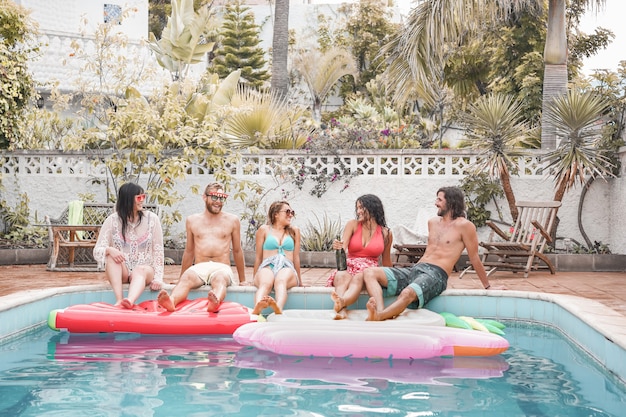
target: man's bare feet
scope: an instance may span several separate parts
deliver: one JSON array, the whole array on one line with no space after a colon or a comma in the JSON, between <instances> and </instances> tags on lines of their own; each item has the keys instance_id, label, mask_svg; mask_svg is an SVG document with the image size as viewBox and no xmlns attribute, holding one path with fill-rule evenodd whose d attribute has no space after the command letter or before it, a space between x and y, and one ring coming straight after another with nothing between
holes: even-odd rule
<instances>
[{"instance_id":1,"label":"man's bare feet","mask_svg":"<svg viewBox=\"0 0 626 417\"><path fill-rule=\"evenodd\" d=\"M344 299L340 296L333 290L331 293L331 298L334 302L334 308L335 312L339 313L346 308L346 307Z\"/></svg>"},{"instance_id":2,"label":"man's bare feet","mask_svg":"<svg viewBox=\"0 0 626 417\"><path fill-rule=\"evenodd\" d=\"M159 305L165 309L170 312L174 312L175 311L175 307L171 298L168 294L167 291L163 289L159 293L157 299Z\"/></svg>"},{"instance_id":3,"label":"man's bare feet","mask_svg":"<svg viewBox=\"0 0 626 417\"><path fill-rule=\"evenodd\" d=\"M347 312L345 308L336 313L333 319L336 320L340 320L347 319Z\"/></svg>"},{"instance_id":4,"label":"man's bare feet","mask_svg":"<svg viewBox=\"0 0 626 417\"><path fill-rule=\"evenodd\" d=\"M132 309L134 305L131 301L126 298L124 298L120 303L121 306L126 309Z\"/></svg>"},{"instance_id":5,"label":"man's bare feet","mask_svg":"<svg viewBox=\"0 0 626 417\"><path fill-rule=\"evenodd\" d=\"M217 312L218 309L221 303L222 302L218 299L213 291L209 291L208 294L207 311L210 312Z\"/></svg>"},{"instance_id":6,"label":"man's bare feet","mask_svg":"<svg viewBox=\"0 0 626 417\"><path fill-rule=\"evenodd\" d=\"M377 303L376 301L372 296L368 301L366 305L368 312L368 316L366 320L367 321L380 321L379 315L377 311Z\"/></svg>"}]
</instances>

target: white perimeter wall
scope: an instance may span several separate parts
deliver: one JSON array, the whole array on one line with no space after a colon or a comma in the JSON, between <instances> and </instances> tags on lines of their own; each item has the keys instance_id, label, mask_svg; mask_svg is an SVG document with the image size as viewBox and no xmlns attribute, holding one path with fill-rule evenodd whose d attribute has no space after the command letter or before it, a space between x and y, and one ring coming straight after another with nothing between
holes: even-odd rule
<instances>
[{"instance_id":1,"label":"white perimeter wall","mask_svg":"<svg viewBox=\"0 0 626 417\"><path fill-rule=\"evenodd\" d=\"M271 202L282 199L285 192L297 215L295 224L303 229L310 222L317 224L316 217L322 220L325 215L333 219L341 219L342 224L354 216L354 202L361 194L372 193L378 195L384 203L388 223L391 227L404 225L413 230L418 216L424 217L424 213L433 214L436 191L441 186L458 185L463 177L459 172L458 155L438 155L446 161L436 172L420 173L416 171L407 174L405 169L387 169L384 161L389 160L384 152L371 152L372 164L368 174L356 176L345 191L341 182L334 184L320 199L309 194L313 183L307 182L302 190L298 190L290 183L280 183L271 175L243 175L241 166L235 171L238 178L257 181L269 190L264 202L264 213ZM97 201L106 202L106 188L104 184L95 185L90 182L94 178L105 180L104 170L93 168L83 154L53 154L33 151L24 153L2 154L0 161L0 172L2 176L2 199L7 201L10 207L14 207L21 193L26 192L30 198L31 214L42 221L45 215L58 216L70 200L78 199L79 193L95 193ZM616 179L594 181L585 201L583 223L590 240L608 244L613 253L626 253L626 210L626 148L622 148L622 176ZM522 177L512 177L516 200L551 200L555 194L553 181L536 171ZM204 209L201 197L189 191L194 184L202 189L213 180L213 176L195 168L193 173L176 185L176 190L185 198L173 208L165 207L164 211L178 210L185 216ZM571 238L584 243L577 224L577 214L580 192L580 187L565 195L559 214L558 236ZM244 212L243 202L230 198L226 204L224 210L240 215ZM508 206L505 200L500 200L499 205L506 221L510 220ZM176 237L184 232L184 221L174 227L171 236ZM276 152L268 155L275 159L285 158L283 153ZM481 239L487 238L489 229L479 229ZM496 207L491 205L492 218L497 218ZM265 168L260 166L257 172L265 172ZM242 237L247 224L242 224Z\"/></svg>"}]
</instances>

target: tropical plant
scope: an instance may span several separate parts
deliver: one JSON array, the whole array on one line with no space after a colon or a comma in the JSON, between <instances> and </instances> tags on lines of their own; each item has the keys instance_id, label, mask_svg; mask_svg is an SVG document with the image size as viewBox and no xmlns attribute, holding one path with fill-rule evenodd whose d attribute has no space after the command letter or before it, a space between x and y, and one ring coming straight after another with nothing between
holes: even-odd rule
<instances>
[{"instance_id":1,"label":"tropical plant","mask_svg":"<svg viewBox=\"0 0 626 417\"><path fill-rule=\"evenodd\" d=\"M414 9L405 26L392 41L391 46L398 49L392 56L387 75L391 86L395 84L397 90L413 97L417 96L416 89L422 87L425 91L419 91L420 99L426 93L425 97L436 97L436 93L442 89L441 75L449 61L455 56L455 49L467 39L475 39L484 35L484 29L505 21L511 16L519 16L523 10L536 10L544 6L544 1L532 0L495 2L482 0L463 2L427 0L419 3ZM565 0L548 0L547 35L544 52L545 73L543 87L544 107L554 95L563 95L567 86L567 52ZM542 147L547 149L554 148L554 138L544 109L542 125ZM576 6L594 4L598 6L604 4L604 0L576 0ZM536 85L536 80L527 79L531 84Z\"/></svg>"},{"instance_id":2,"label":"tropical plant","mask_svg":"<svg viewBox=\"0 0 626 417\"><path fill-rule=\"evenodd\" d=\"M55 112L73 112L77 125L84 129L84 133L102 139L104 131L109 124L111 116L116 112L129 86L136 85L143 85L155 75L156 65L150 66L148 59L144 60L136 54L129 53L127 36L118 29L118 19L97 25L94 31L88 20L83 20L80 34L86 38L92 38L94 42L84 43L76 39L71 42L72 51L66 62L72 63L74 68L80 68L73 75L73 92L66 94L58 94L54 89L51 98ZM134 11L130 9L123 9L120 19L125 19ZM77 100L81 106L75 110Z\"/></svg>"},{"instance_id":3,"label":"tropical plant","mask_svg":"<svg viewBox=\"0 0 626 417\"><path fill-rule=\"evenodd\" d=\"M313 119L319 123L321 120L321 109L324 102L338 81L344 76L349 75L356 77L358 73L355 60L348 51L338 47L334 47L324 52L315 49L302 53L295 58L294 65L302 77L308 88L312 99Z\"/></svg>"},{"instance_id":4,"label":"tropical plant","mask_svg":"<svg viewBox=\"0 0 626 417\"><path fill-rule=\"evenodd\" d=\"M30 201L26 193L19 194L19 200L13 209L6 200L0 200L0 218L4 226L4 230L1 235L2 239L10 241L12 247L37 247L42 248L47 246L48 242L48 234L45 228L35 225L42 222L37 217L37 212L31 219L30 208Z\"/></svg>"},{"instance_id":5,"label":"tropical plant","mask_svg":"<svg viewBox=\"0 0 626 417\"><path fill-rule=\"evenodd\" d=\"M219 41L214 53L210 68L222 78L227 76L234 71L239 71L241 75L240 82L257 89L263 87L270 76L266 68L265 51L259 45L261 41L259 37L260 27L254 22L254 16L249 7L244 6L237 0L235 2L226 4L226 10L220 32Z\"/></svg>"},{"instance_id":6,"label":"tropical plant","mask_svg":"<svg viewBox=\"0 0 626 417\"><path fill-rule=\"evenodd\" d=\"M467 175L462 179L460 187L464 191L467 211L467 218L477 227L484 226L491 217L491 212L486 207L489 202L493 202L498 211L498 220L503 221L502 214L498 205L497 199L505 196L500 184L485 172L480 172L474 175Z\"/></svg>"},{"instance_id":7,"label":"tropical plant","mask_svg":"<svg viewBox=\"0 0 626 417\"><path fill-rule=\"evenodd\" d=\"M172 13L165 28L161 33L161 37L158 41L153 33L149 33L149 46L155 54L158 63L164 68L170 72L173 81L184 80L188 73L190 66L201 62L205 59L206 53L212 51L215 45L214 39L218 25L209 6L203 6L198 11L194 11L194 0L171 0Z\"/></svg>"},{"instance_id":8,"label":"tropical plant","mask_svg":"<svg viewBox=\"0 0 626 417\"><path fill-rule=\"evenodd\" d=\"M260 92L246 87L240 87L231 102L230 114L225 118L223 136L227 142L236 147L245 148L253 147L264 148L296 149L302 147L306 142L310 129L303 122L304 110L297 106L290 106L286 98L281 98L275 93L271 91L264 91Z\"/></svg>"},{"instance_id":9,"label":"tropical plant","mask_svg":"<svg viewBox=\"0 0 626 417\"><path fill-rule=\"evenodd\" d=\"M555 200L562 201L564 194L576 185L586 185L590 178L604 178L616 176L613 171L614 165L609 156L600 145L602 139L601 130L601 120L608 103L604 98L592 92L583 92L576 90L570 90L566 96L555 97L549 110L550 120L562 137L559 146L545 155L546 168L555 181ZM558 222L558 216L551 234L556 235L556 229Z\"/></svg>"},{"instance_id":10,"label":"tropical plant","mask_svg":"<svg viewBox=\"0 0 626 417\"><path fill-rule=\"evenodd\" d=\"M477 163L474 167L474 173L485 172L493 178L499 179L508 203L513 222L517 220L518 213L516 202L510 179L511 174L517 172L517 168L514 158L523 154L522 146L526 133L526 127L523 121L522 107L520 103L511 96L496 94L492 94L482 97L469 107L468 113L464 115L463 119L467 129L467 138L472 148L478 151Z\"/></svg>"},{"instance_id":11,"label":"tropical plant","mask_svg":"<svg viewBox=\"0 0 626 417\"><path fill-rule=\"evenodd\" d=\"M367 83L378 75L383 73L387 65L385 52L381 52L381 46L386 43L387 39L397 26L391 22L391 14L384 3L374 0L362 0L358 2L343 4L338 11L348 16L345 27L345 35L338 38L339 41L346 41L345 45L340 43L335 45L351 51L356 63L357 76L352 79L347 79L346 83L342 84L342 98L355 91L363 92Z\"/></svg>"},{"instance_id":12,"label":"tropical plant","mask_svg":"<svg viewBox=\"0 0 626 417\"><path fill-rule=\"evenodd\" d=\"M331 219L325 212L321 221L315 214L316 224L314 224L310 221L308 221L301 234L301 249L305 251L328 251L332 250L333 240L342 234L343 228L340 218L335 220Z\"/></svg>"},{"instance_id":13,"label":"tropical plant","mask_svg":"<svg viewBox=\"0 0 626 417\"><path fill-rule=\"evenodd\" d=\"M564 96L554 98L549 114L552 122L556 127L561 139L559 147L545 154L546 168L555 181L555 201L562 201L564 194L576 185L585 183L588 177L598 177L605 178L614 176L612 170L613 164L598 146L602 137L600 123L608 103L604 98L592 92L581 92L577 90L571 90Z\"/></svg>"},{"instance_id":14,"label":"tropical plant","mask_svg":"<svg viewBox=\"0 0 626 417\"><path fill-rule=\"evenodd\" d=\"M36 25L31 19L27 10L11 1L5 0L0 0L0 109L0 149L9 148L19 137L19 122L31 96L35 95L34 81L32 75L28 69L28 61L33 59L39 48L36 38Z\"/></svg>"}]
</instances>

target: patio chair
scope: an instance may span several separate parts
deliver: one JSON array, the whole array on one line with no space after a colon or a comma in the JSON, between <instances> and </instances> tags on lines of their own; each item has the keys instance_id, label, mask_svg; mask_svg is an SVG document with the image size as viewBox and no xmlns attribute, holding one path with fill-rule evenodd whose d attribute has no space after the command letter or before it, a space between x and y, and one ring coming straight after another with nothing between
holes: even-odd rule
<instances>
[{"instance_id":1,"label":"patio chair","mask_svg":"<svg viewBox=\"0 0 626 417\"><path fill-rule=\"evenodd\" d=\"M499 270L504 271L523 272L526 279L530 271L547 268L553 275L556 271L548 257L543 253L547 244L552 242L551 233L558 209L562 203L558 201L545 201L541 202L521 201L516 204L518 208L519 214L514 226L507 233L502 230L493 222L486 223L493 231L489 241L479 243L485 249L480 258L489 276ZM471 265L461 272L459 279L467 273L476 273ZM498 235L504 241L494 241L494 233Z\"/></svg>"}]
</instances>

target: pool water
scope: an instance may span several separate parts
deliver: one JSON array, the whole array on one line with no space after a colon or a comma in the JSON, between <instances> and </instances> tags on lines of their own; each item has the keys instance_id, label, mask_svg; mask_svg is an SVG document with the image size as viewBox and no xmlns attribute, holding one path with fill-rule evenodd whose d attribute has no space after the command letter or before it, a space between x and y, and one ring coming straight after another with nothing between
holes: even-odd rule
<instances>
[{"instance_id":1,"label":"pool water","mask_svg":"<svg viewBox=\"0 0 626 417\"><path fill-rule=\"evenodd\" d=\"M568 416L624 416L626 407L626 388L604 373L590 358L552 329L521 323L508 323L507 336L512 348L497 357L466 358L439 358L409 361L386 359L302 358L281 356L238 345L231 338L142 336L128 334L106 335L71 335L40 328L0 345L0 416L317 416L378 416L387 414L401 416Z\"/></svg>"}]
</instances>

